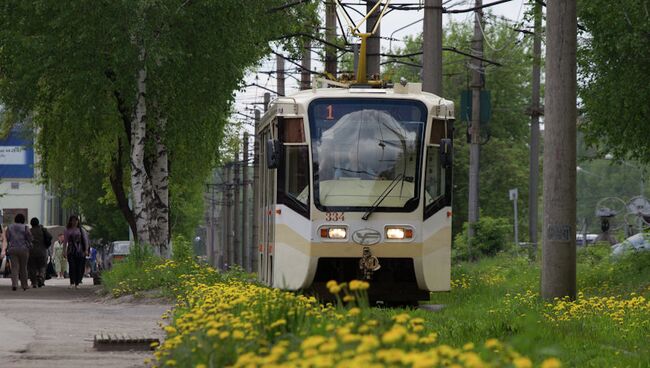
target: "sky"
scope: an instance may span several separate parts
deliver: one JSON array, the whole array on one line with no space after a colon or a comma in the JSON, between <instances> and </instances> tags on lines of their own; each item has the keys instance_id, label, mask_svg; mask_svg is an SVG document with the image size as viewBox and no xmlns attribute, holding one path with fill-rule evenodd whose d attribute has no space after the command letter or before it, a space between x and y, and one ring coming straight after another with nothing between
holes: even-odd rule
<instances>
[{"instance_id":1,"label":"sky","mask_svg":"<svg viewBox=\"0 0 650 368\"><path fill-rule=\"evenodd\" d=\"M381 28L381 36L390 37L400 40L409 35L414 35L422 32L422 21L400 30L400 29L423 18L423 11L409 10L411 11L394 11L388 14L382 19ZM263 88L252 86L237 93L234 109L239 113L232 116L238 120L242 119L247 121L247 128L251 133L252 129L251 120L243 115L252 116L254 107L262 109L263 94L267 91ZM494 14L515 21L521 20L525 11L525 0L512 0L505 3L490 7L490 11ZM250 71L245 78L246 85L256 84L272 90L276 88L275 80L273 75ZM474 6L474 0L443 0L443 7L450 9L466 9ZM465 21L472 21L474 12L457 14L443 14L443 20L445 24L452 20L460 22ZM258 71L272 71L276 70L275 56L262 61ZM295 79L287 77L285 84L286 95L297 92L298 85ZM389 46L394 49L403 46L403 42L382 40L381 45L382 50L388 50ZM356 7L359 11L365 12L365 2L357 0L342 0L346 3L351 4L359 3ZM392 0L390 4L409 4L424 3L424 0ZM313 54L312 69L322 70L323 66L317 59L319 55ZM285 69L297 70L295 66L285 62ZM497 0L483 0L484 6ZM357 14L353 21L358 22L361 17ZM299 74L293 75L300 79ZM336 33L342 33L339 28ZM342 23L346 25L341 16ZM353 17L355 12L350 12Z\"/></svg>"}]
</instances>

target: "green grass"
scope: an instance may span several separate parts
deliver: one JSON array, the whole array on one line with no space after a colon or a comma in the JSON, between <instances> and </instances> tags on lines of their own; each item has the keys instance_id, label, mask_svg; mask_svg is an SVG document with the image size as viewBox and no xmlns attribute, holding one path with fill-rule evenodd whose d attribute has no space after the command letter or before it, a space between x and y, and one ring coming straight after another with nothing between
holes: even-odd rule
<instances>
[{"instance_id":1,"label":"green grass","mask_svg":"<svg viewBox=\"0 0 650 368\"><path fill-rule=\"evenodd\" d=\"M379 321L378 334L392 326L391 317L405 312L425 320L422 336L434 331L438 336L437 343L459 348L470 342L481 348L486 340L496 338L538 364L548 357L558 357L566 367L650 367L650 252L633 254L618 260L611 260L608 247L596 246L579 250L577 270L579 298L576 302L558 300L547 302L539 297L541 271L539 262L530 262L526 257L503 253L491 258L454 265L452 269L453 291L444 293L432 293L431 302L446 306L439 312L416 310L369 308L362 312L358 326L371 319ZM192 256L181 251L175 260L163 260L145 252L137 253L104 275L104 287L113 295L136 294L143 290L160 289L163 294L178 298L181 304L172 316L172 325L202 308L201 300L190 302L194 288L200 285L220 285L213 290L228 290L230 285L247 285L241 281L250 282L250 276L242 272L222 273L193 261ZM290 296L274 295L275 300L257 303L258 311L248 304L241 312L253 313L263 334L274 333L261 339L264 343L250 341L243 352L259 352L273 348L274 341L290 338L292 350L307 336L330 334L324 329L323 316L300 314L299 321L292 321L299 316L292 311L296 308ZM204 328L198 327L197 334L213 347L205 351L211 354L227 354L232 364L238 355L235 349L241 342L220 340L216 337L206 337ZM196 362L203 361L191 353L194 343L189 336L187 342L164 348L173 356L184 356L187 361ZM263 327L282 319L286 319L287 329L281 336ZM349 319L331 323L344 325ZM219 345L230 350L219 353ZM219 291L213 291L213 295L218 299Z\"/></svg>"},{"instance_id":2,"label":"green grass","mask_svg":"<svg viewBox=\"0 0 650 368\"><path fill-rule=\"evenodd\" d=\"M577 270L578 291L583 293L579 300L585 301L592 297L605 297L614 296L618 299L629 300L636 294L645 297L645 308L624 315L620 323L592 307L586 307L566 321L553 321L547 315L558 302L546 303L539 296L541 270L538 262L530 262L525 258L505 254L471 263L464 263L453 267L452 280L466 280L457 282L458 286L448 293L432 293L431 302L446 305L441 312L412 311L411 313L426 318L427 328L438 333L441 343L457 346L469 341L479 343L489 338L497 338L511 345L518 351L538 361L549 356L557 356L566 366L589 367L650 367L650 361L650 277L650 252L635 254L616 261L609 259L609 247L593 247L579 250ZM384 311L381 313L399 313L396 311Z\"/></svg>"},{"instance_id":3,"label":"green grass","mask_svg":"<svg viewBox=\"0 0 650 368\"><path fill-rule=\"evenodd\" d=\"M126 295L132 295L139 296L143 291L158 290L159 296L174 298L184 293L190 288L190 284L200 283L211 284L231 279L251 280L252 277L239 268L235 268L227 273L219 273L214 269L205 265L197 263L191 251L192 247L191 243L181 238L176 238L173 243L173 255L171 259L164 259L153 254L149 246L134 246L129 255L123 260L115 263L111 269L102 273L102 284L105 292L115 297Z\"/></svg>"}]
</instances>

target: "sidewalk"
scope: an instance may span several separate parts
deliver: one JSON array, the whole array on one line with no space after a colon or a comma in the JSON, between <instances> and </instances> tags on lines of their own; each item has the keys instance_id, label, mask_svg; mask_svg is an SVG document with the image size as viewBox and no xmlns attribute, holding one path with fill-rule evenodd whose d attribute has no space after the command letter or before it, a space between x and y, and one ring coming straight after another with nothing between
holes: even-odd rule
<instances>
[{"instance_id":1,"label":"sidewalk","mask_svg":"<svg viewBox=\"0 0 650 368\"><path fill-rule=\"evenodd\" d=\"M10 279L0 279L0 367L22 368L41 367L53 368L84 367L142 367L144 359L152 354L145 352L98 352L93 349L93 337L97 334L125 335L163 338L163 333L157 325L161 315L171 306L163 304L149 304L104 302L96 293L100 286L92 286L92 279L84 279L83 284L79 290L68 289L69 280L47 280L44 288L12 291Z\"/></svg>"}]
</instances>

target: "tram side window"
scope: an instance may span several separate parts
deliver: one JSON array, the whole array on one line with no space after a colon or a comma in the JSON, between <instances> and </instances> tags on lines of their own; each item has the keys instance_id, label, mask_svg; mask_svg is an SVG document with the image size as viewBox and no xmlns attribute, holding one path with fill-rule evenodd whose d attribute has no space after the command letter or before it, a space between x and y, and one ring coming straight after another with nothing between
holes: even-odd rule
<instances>
[{"instance_id":1,"label":"tram side window","mask_svg":"<svg viewBox=\"0 0 650 368\"><path fill-rule=\"evenodd\" d=\"M280 136L283 144L284 159L279 168L278 175L278 201L290 207L308 217L309 189L309 166L310 168L308 146L305 140L304 126L302 118L282 118L279 123Z\"/></svg>"},{"instance_id":2,"label":"tram side window","mask_svg":"<svg viewBox=\"0 0 650 368\"><path fill-rule=\"evenodd\" d=\"M309 174L308 170L309 166L308 153L308 149L307 145L285 145L284 149L285 153L284 192L305 205L307 205L309 192L308 188L309 184Z\"/></svg>"},{"instance_id":3,"label":"tram side window","mask_svg":"<svg viewBox=\"0 0 650 368\"><path fill-rule=\"evenodd\" d=\"M425 180L425 205L428 205L434 202L439 197L444 195L445 187L445 171L442 167L440 161L439 145L428 145L427 156L427 160Z\"/></svg>"},{"instance_id":4,"label":"tram side window","mask_svg":"<svg viewBox=\"0 0 650 368\"><path fill-rule=\"evenodd\" d=\"M446 125L444 121L433 119L429 143L427 146L425 181L425 205L429 205L433 203L440 197L445 195L445 191L446 185L445 181L446 177L445 169L442 167L440 159L440 140L447 137L446 130Z\"/></svg>"}]
</instances>

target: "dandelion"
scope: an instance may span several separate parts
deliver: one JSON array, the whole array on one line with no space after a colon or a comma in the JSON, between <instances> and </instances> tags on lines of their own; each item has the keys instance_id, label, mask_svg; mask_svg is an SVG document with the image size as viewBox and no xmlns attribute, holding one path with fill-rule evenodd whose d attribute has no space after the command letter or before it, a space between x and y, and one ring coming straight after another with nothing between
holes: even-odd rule
<instances>
[{"instance_id":1,"label":"dandelion","mask_svg":"<svg viewBox=\"0 0 650 368\"><path fill-rule=\"evenodd\" d=\"M543 368L561 368L562 365L560 361L556 358L546 358L542 363L540 367Z\"/></svg>"}]
</instances>

